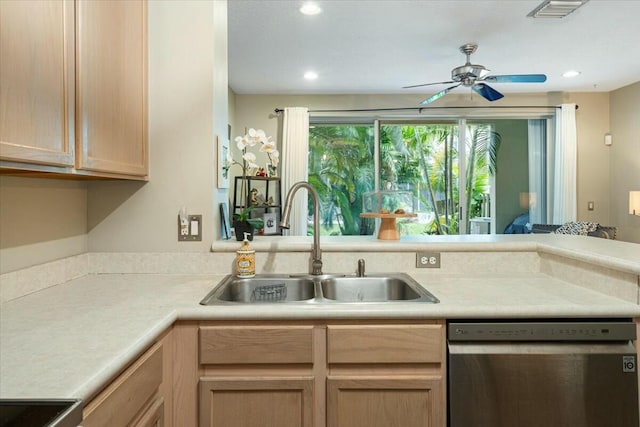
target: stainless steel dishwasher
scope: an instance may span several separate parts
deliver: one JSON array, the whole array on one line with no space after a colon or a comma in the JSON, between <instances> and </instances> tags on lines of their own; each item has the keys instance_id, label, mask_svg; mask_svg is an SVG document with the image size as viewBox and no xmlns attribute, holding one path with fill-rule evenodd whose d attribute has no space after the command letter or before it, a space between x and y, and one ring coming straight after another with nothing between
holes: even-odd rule
<instances>
[{"instance_id":1,"label":"stainless steel dishwasher","mask_svg":"<svg viewBox=\"0 0 640 427\"><path fill-rule=\"evenodd\" d=\"M451 322L448 326L448 409L450 427L639 427L637 360L637 354L632 342L636 337L635 323L624 321L555 322Z\"/></svg>"}]
</instances>

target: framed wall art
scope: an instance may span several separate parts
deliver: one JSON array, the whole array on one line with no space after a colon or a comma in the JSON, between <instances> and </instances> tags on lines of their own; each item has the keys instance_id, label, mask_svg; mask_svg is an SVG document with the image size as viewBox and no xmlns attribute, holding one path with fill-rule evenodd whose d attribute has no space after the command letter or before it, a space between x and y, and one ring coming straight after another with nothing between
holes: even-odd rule
<instances>
[{"instance_id":1,"label":"framed wall art","mask_svg":"<svg viewBox=\"0 0 640 427\"><path fill-rule=\"evenodd\" d=\"M217 155L217 188L229 188L230 184L230 169L227 165L226 161L230 148L228 139L216 136L217 146L218 150Z\"/></svg>"}]
</instances>

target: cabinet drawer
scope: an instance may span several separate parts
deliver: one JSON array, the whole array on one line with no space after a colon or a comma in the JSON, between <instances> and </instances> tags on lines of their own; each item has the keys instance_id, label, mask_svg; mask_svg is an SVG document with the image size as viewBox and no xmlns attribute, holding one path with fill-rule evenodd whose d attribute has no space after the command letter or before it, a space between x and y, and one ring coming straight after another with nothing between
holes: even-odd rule
<instances>
[{"instance_id":1,"label":"cabinet drawer","mask_svg":"<svg viewBox=\"0 0 640 427\"><path fill-rule=\"evenodd\" d=\"M144 406L157 391L162 382L163 368L163 348L161 343L154 346L142 356L129 368L114 381L86 407L84 413L85 417L81 424L85 427L127 426L140 412Z\"/></svg>"},{"instance_id":2,"label":"cabinet drawer","mask_svg":"<svg viewBox=\"0 0 640 427\"><path fill-rule=\"evenodd\" d=\"M225 326L223 327L201 327L199 333L199 355L201 364L262 364L313 363L313 326L284 326L280 327L240 326Z\"/></svg>"},{"instance_id":3,"label":"cabinet drawer","mask_svg":"<svg viewBox=\"0 0 640 427\"><path fill-rule=\"evenodd\" d=\"M444 339L442 325L358 325L350 326L328 325L327 330L327 339L328 343L327 354L328 363L441 363L443 358Z\"/></svg>"}]
</instances>

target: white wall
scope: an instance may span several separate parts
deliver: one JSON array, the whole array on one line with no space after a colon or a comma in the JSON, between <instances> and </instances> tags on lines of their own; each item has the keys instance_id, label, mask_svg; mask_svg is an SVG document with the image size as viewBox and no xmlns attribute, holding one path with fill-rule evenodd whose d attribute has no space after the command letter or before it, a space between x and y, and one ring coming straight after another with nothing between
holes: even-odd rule
<instances>
[{"instance_id":1,"label":"white wall","mask_svg":"<svg viewBox=\"0 0 640 427\"><path fill-rule=\"evenodd\" d=\"M628 241L640 243L640 217L628 214L628 195L630 190L640 190L640 82L633 84L611 92L611 131L613 139L613 143L609 148L611 155L610 182L609 190L611 201L610 207L612 223L618 227L618 239Z\"/></svg>"},{"instance_id":2,"label":"white wall","mask_svg":"<svg viewBox=\"0 0 640 427\"><path fill-rule=\"evenodd\" d=\"M89 251L139 252L207 251L212 241L219 236L216 200L221 197L226 198L226 191L216 190L216 154L215 133L226 137L228 120L226 26L226 2L151 0L149 4L149 135L150 167L149 182L145 184L126 182L93 182L88 185ZM201 242L177 242L177 216L181 206L186 206L188 214L203 214L203 238Z\"/></svg>"},{"instance_id":3,"label":"white wall","mask_svg":"<svg viewBox=\"0 0 640 427\"><path fill-rule=\"evenodd\" d=\"M87 191L85 182L62 180L0 176L0 274L60 258L76 255L87 251Z\"/></svg>"}]
</instances>

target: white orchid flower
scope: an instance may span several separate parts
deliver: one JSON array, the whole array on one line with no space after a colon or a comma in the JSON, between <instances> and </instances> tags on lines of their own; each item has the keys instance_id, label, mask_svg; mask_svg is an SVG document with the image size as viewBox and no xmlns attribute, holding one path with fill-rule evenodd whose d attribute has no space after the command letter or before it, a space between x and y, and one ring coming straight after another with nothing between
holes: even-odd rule
<instances>
[{"instance_id":1,"label":"white orchid flower","mask_svg":"<svg viewBox=\"0 0 640 427\"><path fill-rule=\"evenodd\" d=\"M267 139L265 132L263 130L259 129L250 128L246 136L245 136L248 140L250 146L254 146L258 143L264 143Z\"/></svg>"},{"instance_id":2,"label":"white orchid flower","mask_svg":"<svg viewBox=\"0 0 640 427\"><path fill-rule=\"evenodd\" d=\"M238 149L242 151L243 150L249 145L249 141L246 135L244 136L239 136L235 138L236 145Z\"/></svg>"},{"instance_id":3,"label":"white orchid flower","mask_svg":"<svg viewBox=\"0 0 640 427\"><path fill-rule=\"evenodd\" d=\"M258 166L256 162L256 157L254 153L247 152L242 156L244 160L248 163L248 167L251 168L257 168Z\"/></svg>"},{"instance_id":4,"label":"white orchid flower","mask_svg":"<svg viewBox=\"0 0 640 427\"><path fill-rule=\"evenodd\" d=\"M272 153L275 151L277 151L277 148L274 142L270 141L269 141L261 146L259 151L261 152Z\"/></svg>"},{"instance_id":5,"label":"white orchid flower","mask_svg":"<svg viewBox=\"0 0 640 427\"><path fill-rule=\"evenodd\" d=\"M272 151L274 152L269 153L270 160L272 165L277 167L279 163L279 151L277 150Z\"/></svg>"}]
</instances>

